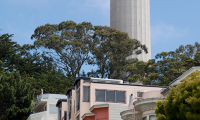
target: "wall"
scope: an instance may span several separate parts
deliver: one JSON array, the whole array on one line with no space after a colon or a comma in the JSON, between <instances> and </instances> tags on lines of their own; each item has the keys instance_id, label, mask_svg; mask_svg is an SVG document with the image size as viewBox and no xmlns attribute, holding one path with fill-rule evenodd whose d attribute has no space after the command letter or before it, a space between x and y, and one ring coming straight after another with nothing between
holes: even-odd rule
<instances>
[{"instance_id":1,"label":"wall","mask_svg":"<svg viewBox=\"0 0 200 120\"><path fill-rule=\"evenodd\" d=\"M90 112L93 112L95 115L95 120L109 120L109 114L108 109L110 108L106 107L102 107L104 108L96 108L92 111Z\"/></svg>"},{"instance_id":2,"label":"wall","mask_svg":"<svg viewBox=\"0 0 200 120\"><path fill-rule=\"evenodd\" d=\"M120 113L123 111L127 110L128 108L128 106L126 105L117 105L109 104L109 120L122 120L121 117Z\"/></svg>"},{"instance_id":3,"label":"wall","mask_svg":"<svg viewBox=\"0 0 200 120\"><path fill-rule=\"evenodd\" d=\"M163 88L155 87L140 86L122 85L109 84L91 83L84 83L83 80L80 80L80 113L78 112L74 115L76 116L80 114L80 118L81 117L86 113L90 113L92 111L88 110L94 105L101 104L105 104L108 102L96 102L95 99L96 99L95 94L95 89L115 90L122 91L126 91L125 96L126 94L126 103L108 103L112 106L112 105L116 105L116 106L120 105L125 107L120 108L120 107L116 109L119 111L118 116L117 118L121 118L120 113L121 112L128 109L129 101L129 97L132 93L133 94L133 98L137 96L137 93L138 91L143 92L153 91L157 90L159 91ZM90 86L90 102L83 102L83 86ZM112 108L110 110L111 114L112 112ZM116 116L116 114L113 114L113 116ZM114 106L113 107L114 108L113 111L115 109Z\"/></svg>"}]
</instances>

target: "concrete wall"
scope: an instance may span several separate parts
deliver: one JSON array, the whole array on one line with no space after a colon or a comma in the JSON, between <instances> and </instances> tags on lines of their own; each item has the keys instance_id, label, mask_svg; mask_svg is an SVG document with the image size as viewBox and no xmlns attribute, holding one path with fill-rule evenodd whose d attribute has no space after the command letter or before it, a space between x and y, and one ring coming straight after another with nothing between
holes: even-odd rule
<instances>
[{"instance_id":1,"label":"concrete wall","mask_svg":"<svg viewBox=\"0 0 200 120\"><path fill-rule=\"evenodd\" d=\"M161 94L161 90L157 90L155 91L151 91L143 93L142 99L149 98L159 98L164 96Z\"/></svg>"},{"instance_id":2,"label":"concrete wall","mask_svg":"<svg viewBox=\"0 0 200 120\"><path fill-rule=\"evenodd\" d=\"M148 61L150 58L151 60L151 52L150 25L150 0L110 0L110 27L112 27L124 32L128 33L128 34L130 38L139 40L141 43L146 45L148 49L149 53L147 54L143 53L139 55L133 55L126 58L138 58L139 60Z\"/></svg>"}]
</instances>

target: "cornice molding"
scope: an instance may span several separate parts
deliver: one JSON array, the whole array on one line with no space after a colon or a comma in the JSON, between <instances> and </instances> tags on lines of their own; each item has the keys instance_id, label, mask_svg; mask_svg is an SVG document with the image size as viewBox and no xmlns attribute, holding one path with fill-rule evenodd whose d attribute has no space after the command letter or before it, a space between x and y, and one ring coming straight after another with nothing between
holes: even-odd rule
<instances>
[{"instance_id":1,"label":"cornice molding","mask_svg":"<svg viewBox=\"0 0 200 120\"><path fill-rule=\"evenodd\" d=\"M92 113L85 113L81 118L83 119L88 116L94 116L96 114Z\"/></svg>"},{"instance_id":2,"label":"cornice molding","mask_svg":"<svg viewBox=\"0 0 200 120\"><path fill-rule=\"evenodd\" d=\"M99 104L97 105L93 105L89 110L91 111L96 108L98 108L109 107L109 104Z\"/></svg>"}]
</instances>

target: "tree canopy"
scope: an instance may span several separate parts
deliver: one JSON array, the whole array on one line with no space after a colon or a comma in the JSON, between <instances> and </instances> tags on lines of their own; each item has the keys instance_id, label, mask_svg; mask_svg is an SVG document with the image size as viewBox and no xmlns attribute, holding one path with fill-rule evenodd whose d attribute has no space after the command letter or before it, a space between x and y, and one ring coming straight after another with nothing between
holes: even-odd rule
<instances>
[{"instance_id":1,"label":"tree canopy","mask_svg":"<svg viewBox=\"0 0 200 120\"><path fill-rule=\"evenodd\" d=\"M71 21L67 21L65 22L61 22L59 25L55 24L48 24L36 28L33 35L30 37L35 40L34 44L36 49L45 48L43 49L42 49L46 56L49 57L53 58L56 65L59 69L63 69L64 70L73 77L74 77L75 79L76 75L80 75L80 71L83 64L89 61L90 61L89 50L89 44L91 43L92 33L93 27L91 23L87 22L83 22L79 24L74 23L76 22Z\"/></svg>"},{"instance_id":2,"label":"tree canopy","mask_svg":"<svg viewBox=\"0 0 200 120\"><path fill-rule=\"evenodd\" d=\"M157 102L157 106L155 111L157 118L157 120L199 120L200 116L200 77L200 73L198 70L194 72L186 78L184 79L182 83L179 83L177 87L171 87L171 89L170 93L166 96L164 101L159 101Z\"/></svg>"},{"instance_id":3,"label":"tree canopy","mask_svg":"<svg viewBox=\"0 0 200 120\"><path fill-rule=\"evenodd\" d=\"M19 72L15 71L14 71L10 73L0 73L0 114L0 119L3 120L12 120L10 119L17 120L21 120L26 119L27 115L29 115L31 110L33 109L32 103L34 92L34 91L29 83L27 83L28 79L31 79L28 77L22 77Z\"/></svg>"},{"instance_id":4,"label":"tree canopy","mask_svg":"<svg viewBox=\"0 0 200 120\"><path fill-rule=\"evenodd\" d=\"M34 44L34 48L42 50L45 53L46 57L50 57L53 58L54 62L59 69L63 69L66 73L75 78L75 77L80 75L80 71L83 65L84 64L97 65L99 70L94 71L96 77L107 78L120 78L124 70L124 66L129 62L126 59L126 57L132 54L134 49L136 54L140 54L143 50L147 53L147 48L138 41L134 39L129 39L128 34L112 28L105 26L94 26L89 22L83 22L78 24L72 21L66 21L58 24L47 24L36 28L31 38L35 40ZM88 73L90 76L94 73Z\"/></svg>"},{"instance_id":5,"label":"tree canopy","mask_svg":"<svg viewBox=\"0 0 200 120\"><path fill-rule=\"evenodd\" d=\"M127 33L122 32L113 28L112 28L105 26L95 26L94 29L93 42L92 42L90 50L95 59L95 63L98 67L95 74L96 74L100 75L97 77L106 78L117 78L126 79L124 73L125 75L125 67L128 63L132 63L132 59L127 60L126 58L134 53L132 52L135 51L135 54L139 54L143 51L147 53L148 52L146 46L141 44L138 40L129 38Z\"/></svg>"},{"instance_id":6,"label":"tree canopy","mask_svg":"<svg viewBox=\"0 0 200 120\"><path fill-rule=\"evenodd\" d=\"M182 74L187 70L194 66L200 66L200 45L197 41L194 45L188 44L190 45L182 46L184 45L179 46L179 48L174 51L158 53L155 57L155 59L152 59L147 62L140 61L136 61L134 64L130 64L126 66L127 68L127 72L129 72L130 73L129 78L130 76L129 80L130 82L134 82L138 80L142 82L143 84L148 85L153 85L168 86L169 83L178 77Z\"/></svg>"}]
</instances>

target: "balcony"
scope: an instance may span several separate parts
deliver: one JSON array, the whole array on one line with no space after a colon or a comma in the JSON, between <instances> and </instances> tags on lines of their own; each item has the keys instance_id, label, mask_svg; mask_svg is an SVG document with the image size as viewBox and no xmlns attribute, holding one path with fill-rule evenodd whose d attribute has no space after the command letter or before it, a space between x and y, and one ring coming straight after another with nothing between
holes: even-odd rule
<instances>
[{"instance_id":1,"label":"balcony","mask_svg":"<svg viewBox=\"0 0 200 120\"><path fill-rule=\"evenodd\" d=\"M42 99L67 99L67 96L66 95L56 94L42 94L38 96L37 95L37 100L35 102L34 106Z\"/></svg>"},{"instance_id":2,"label":"balcony","mask_svg":"<svg viewBox=\"0 0 200 120\"><path fill-rule=\"evenodd\" d=\"M41 112L33 114L30 115L27 120L47 120L48 116L46 115L48 114L47 111L43 111L45 112Z\"/></svg>"}]
</instances>

